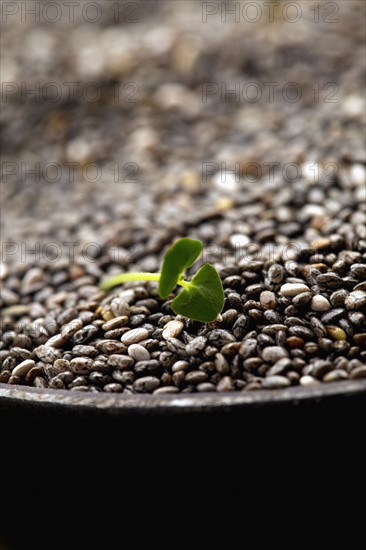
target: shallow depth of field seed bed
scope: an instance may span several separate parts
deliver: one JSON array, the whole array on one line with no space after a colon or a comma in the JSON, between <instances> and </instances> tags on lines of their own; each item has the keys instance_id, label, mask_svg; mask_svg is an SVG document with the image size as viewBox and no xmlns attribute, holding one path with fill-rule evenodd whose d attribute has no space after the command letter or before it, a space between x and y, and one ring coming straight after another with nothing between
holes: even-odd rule
<instances>
[{"instance_id":1,"label":"shallow depth of field seed bed","mask_svg":"<svg viewBox=\"0 0 366 550\"><path fill-rule=\"evenodd\" d=\"M274 23L263 17L255 24L215 15L204 21L200 2L138 2L138 22L116 22L111 2L103 2L103 17L93 25L78 18L72 24L64 18L55 25L11 20L4 26L2 39L4 80L16 84L3 103L3 160L7 168L1 183L2 217L0 383L91 392L158 393L247 391L323 384L366 377L366 245L364 116L364 2L348 0L338 2L337 22L329 23L321 12L317 23L308 2L300 2L302 18L290 25L277 10ZM106 278L125 271L158 272L166 248L182 236L201 240L205 248L189 277L207 262L213 264L222 279L225 295L224 309L214 322L206 324L175 315L170 306L177 290L165 300L159 298L156 282L130 282L106 292L98 286ZM22 85L33 87L39 84L39 95L22 94ZM255 83L262 95L254 100L247 83ZM52 81L61 93L50 99ZM64 82L75 83L73 96Z\"/></svg>"}]
</instances>

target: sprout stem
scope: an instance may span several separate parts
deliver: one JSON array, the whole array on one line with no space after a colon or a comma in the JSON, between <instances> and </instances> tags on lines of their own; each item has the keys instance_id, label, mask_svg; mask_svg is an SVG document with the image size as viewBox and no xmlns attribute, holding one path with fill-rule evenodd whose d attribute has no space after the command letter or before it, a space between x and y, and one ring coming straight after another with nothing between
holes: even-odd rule
<instances>
[{"instance_id":1,"label":"sprout stem","mask_svg":"<svg viewBox=\"0 0 366 550\"><path fill-rule=\"evenodd\" d=\"M101 289L107 291L116 286L130 281L159 281L161 276L160 273L134 272L129 272L117 275L108 279L101 284ZM180 278L177 283L177 284L185 288L189 288L190 283Z\"/></svg>"},{"instance_id":2,"label":"sprout stem","mask_svg":"<svg viewBox=\"0 0 366 550\"><path fill-rule=\"evenodd\" d=\"M105 281L101 284L101 289L107 291L116 286L129 281L160 281L160 274L146 273L143 272L139 273L129 272L127 273L121 274L110 278Z\"/></svg>"}]
</instances>

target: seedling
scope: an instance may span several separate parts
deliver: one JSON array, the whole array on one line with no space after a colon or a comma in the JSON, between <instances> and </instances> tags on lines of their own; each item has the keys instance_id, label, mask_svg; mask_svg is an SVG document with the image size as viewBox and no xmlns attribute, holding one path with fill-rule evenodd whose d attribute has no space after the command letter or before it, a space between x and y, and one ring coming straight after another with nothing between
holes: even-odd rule
<instances>
[{"instance_id":1,"label":"seedling","mask_svg":"<svg viewBox=\"0 0 366 550\"><path fill-rule=\"evenodd\" d=\"M158 281L158 292L161 299L166 299L178 285L184 288L172 301L171 308L176 313L197 321L206 322L212 322L223 309L224 301L224 292L219 274L211 264L207 263L200 268L190 282L185 279L184 271L194 263L202 251L202 243L196 239L182 238L175 242L165 253L160 273L126 273L115 276L106 280L101 284L101 288L106 291L120 284L130 281Z\"/></svg>"}]
</instances>

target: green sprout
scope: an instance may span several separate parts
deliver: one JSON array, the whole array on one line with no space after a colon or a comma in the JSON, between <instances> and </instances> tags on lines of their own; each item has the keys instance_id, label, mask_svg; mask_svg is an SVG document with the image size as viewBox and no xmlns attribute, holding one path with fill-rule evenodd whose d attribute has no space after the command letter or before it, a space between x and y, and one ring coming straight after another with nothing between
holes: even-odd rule
<instances>
[{"instance_id":1,"label":"green sprout","mask_svg":"<svg viewBox=\"0 0 366 550\"><path fill-rule=\"evenodd\" d=\"M224 307L224 293L221 280L217 271L211 264L207 263L200 268L191 281L185 280L184 271L194 263L202 251L202 243L198 240L183 238L175 242L165 253L160 273L135 273L129 272L112 277L102 282L101 289L107 291L120 284L130 281L158 281L158 291L160 298L166 299L178 284L184 289L172 300L171 307L174 313L182 315L191 319L203 322L213 322Z\"/></svg>"}]
</instances>

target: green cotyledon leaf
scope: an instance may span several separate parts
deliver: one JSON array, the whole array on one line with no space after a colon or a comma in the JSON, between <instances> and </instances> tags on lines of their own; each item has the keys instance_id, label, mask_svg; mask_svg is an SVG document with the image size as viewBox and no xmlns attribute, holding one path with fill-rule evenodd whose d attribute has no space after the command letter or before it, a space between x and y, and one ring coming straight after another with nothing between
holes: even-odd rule
<instances>
[{"instance_id":1,"label":"green cotyledon leaf","mask_svg":"<svg viewBox=\"0 0 366 550\"><path fill-rule=\"evenodd\" d=\"M165 254L163 261L158 289L159 295L163 300L168 297L174 289L185 270L194 263L202 251L202 245L200 241L187 238L182 238L174 243Z\"/></svg>"},{"instance_id":2,"label":"green cotyledon leaf","mask_svg":"<svg viewBox=\"0 0 366 550\"><path fill-rule=\"evenodd\" d=\"M196 274L193 278L178 296L172 301L171 306L172 310L176 313L192 319L203 322L212 322L222 310L224 305L224 293L222 283L218 273L214 267L210 264L205 264Z\"/></svg>"}]
</instances>

